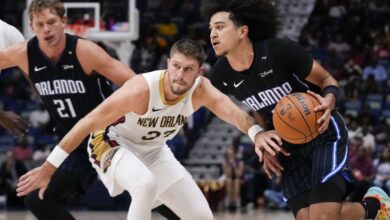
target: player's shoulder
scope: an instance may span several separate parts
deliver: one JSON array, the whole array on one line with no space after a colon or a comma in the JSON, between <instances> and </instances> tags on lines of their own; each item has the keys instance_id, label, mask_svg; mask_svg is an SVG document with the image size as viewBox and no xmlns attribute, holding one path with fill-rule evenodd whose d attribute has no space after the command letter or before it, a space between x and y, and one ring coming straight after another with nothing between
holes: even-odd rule
<instances>
[{"instance_id":1,"label":"player's shoulder","mask_svg":"<svg viewBox=\"0 0 390 220\"><path fill-rule=\"evenodd\" d=\"M127 80L123 87L125 87L131 90L133 94L134 94L138 97L142 98L146 97L144 96L149 93L149 87L143 74L138 74L140 75L136 75Z\"/></svg>"},{"instance_id":2,"label":"player's shoulder","mask_svg":"<svg viewBox=\"0 0 390 220\"><path fill-rule=\"evenodd\" d=\"M224 56L220 57L219 57L216 62L215 61L214 67L226 67L228 64L227 58Z\"/></svg>"},{"instance_id":3,"label":"player's shoulder","mask_svg":"<svg viewBox=\"0 0 390 220\"><path fill-rule=\"evenodd\" d=\"M78 43L76 44L77 48L84 49L91 49L98 46L97 45L97 44L89 40L75 36L70 36L69 38L73 39L73 40Z\"/></svg>"},{"instance_id":4,"label":"player's shoulder","mask_svg":"<svg viewBox=\"0 0 390 220\"><path fill-rule=\"evenodd\" d=\"M212 70L212 74L219 74L219 75L224 73L228 68L229 70L230 64L228 62L227 58L223 56L223 57L218 58L218 59L213 66Z\"/></svg>"},{"instance_id":5,"label":"player's shoulder","mask_svg":"<svg viewBox=\"0 0 390 220\"><path fill-rule=\"evenodd\" d=\"M267 39L266 42L267 46L271 49L276 50L282 52L282 51L292 47L297 47L295 46L299 45L297 42L289 38L285 37L281 38L275 38Z\"/></svg>"}]
</instances>

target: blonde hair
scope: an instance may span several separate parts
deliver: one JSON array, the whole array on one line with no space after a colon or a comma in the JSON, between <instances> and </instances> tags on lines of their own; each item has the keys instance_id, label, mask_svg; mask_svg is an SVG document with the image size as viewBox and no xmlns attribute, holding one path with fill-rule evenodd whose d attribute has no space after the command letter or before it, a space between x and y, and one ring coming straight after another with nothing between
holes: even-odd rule
<instances>
[{"instance_id":1,"label":"blonde hair","mask_svg":"<svg viewBox=\"0 0 390 220\"><path fill-rule=\"evenodd\" d=\"M65 10L64 6L62 2L58 0L32 0L31 4L29 6L28 13L30 21L32 21L33 15L34 14L40 12L45 9L50 9L50 11L54 13L60 17L61 18L63 18L65 15Z\"/></svg>"}]
</instances>

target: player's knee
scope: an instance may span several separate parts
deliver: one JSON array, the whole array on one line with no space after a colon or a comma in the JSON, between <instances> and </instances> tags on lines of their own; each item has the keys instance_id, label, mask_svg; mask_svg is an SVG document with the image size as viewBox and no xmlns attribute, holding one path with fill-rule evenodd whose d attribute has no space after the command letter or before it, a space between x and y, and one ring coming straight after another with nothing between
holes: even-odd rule
<instances>
[{"instance_id":1,"label":"player's knee","mask_svg":"<svg viewBox=\"0 0 390 220\"><path fill-rule=\"evenodd\" d=\"M200 211L202 212L198 212L194 215L196 216L192 216L192 219L196 220L200 219L204 220L202 219L207 220L213 220L213 215L211 211L212 210L207 209L205 210Z\"/></svg>"},{"instance_id":2,"label":"player's knee","mask_svg":"<svg viewBox=\"0 0 390 220\"><path fill-rule=\"evenodd\" d=\"M145 195L143 196L150 195L153 199L155 195L157 188L157 183L156 179L152 173L150 172L145 172L143 175L139 176L137 183L136 191L143 191L141 192Z\"/></svg>"},{"instance_id":3,"label":"player's knee","mask_svg":"<svg viewBox=\"0 0 390 220\"><path fill-rule=\"evenodd\" d=\"M195 206L191 208L191 213L189 218L188 219L199 220L197 219L208 220L212 220L213 218L213 214L208 204L204 204L206 205L199 206ZM184 218L186 219L188 218Z\"/></svg>"}]
</instances>

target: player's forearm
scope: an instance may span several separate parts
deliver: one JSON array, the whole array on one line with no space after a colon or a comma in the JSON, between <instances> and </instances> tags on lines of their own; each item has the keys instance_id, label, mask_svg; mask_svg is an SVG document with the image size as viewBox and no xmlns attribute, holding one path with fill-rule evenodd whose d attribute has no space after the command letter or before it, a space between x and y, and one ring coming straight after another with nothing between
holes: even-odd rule
<instances>
[{"instance_id":1,"label":"player's forearm","mask_svg":"<svg viewBox=\"0 0 390 220\"><path fill-rule=\"evenodd\" d=\"M92 130L91 126L87 124L87 120L82 119L70 130L58 144L65 152L70 153L78 147L82 142L85 138Z\"/></svg>"},{"instance_id":2,"label":"player's forearm","mask_svg":"<svg viewBox=\"0 0 390 220\"><path fill-rule=\"evenodd\" d=\"M239 128L244 134L248 134L248 129L255 124L255 122L254 118L250 116L250 115L245 112L241 110L239 110L241 111L236 113L235 121L237 128Z\"/></svg>"}]
</instances>

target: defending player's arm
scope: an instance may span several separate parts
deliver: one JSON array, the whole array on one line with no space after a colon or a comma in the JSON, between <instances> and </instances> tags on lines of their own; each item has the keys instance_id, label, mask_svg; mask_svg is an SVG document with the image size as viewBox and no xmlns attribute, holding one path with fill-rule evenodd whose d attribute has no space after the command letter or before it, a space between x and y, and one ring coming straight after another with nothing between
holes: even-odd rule
<instances>
[{"instance_id":1,"label":"defending player's arm","mask_svg":"<svg viewBox=\"0 0 390 220\"><path fill-rule=\"evenodd\" d=\"M76 53L81 65L86 73L92 74L93 72L97 72L116 84L118 85L122 85L132 76L136 75L133 70L124 64L117 60L111 57L106 51L96 44L90 41L82 39L79 39L77 44Z\"/></svg>"},{"instance_id":2,"label":"defending player's arm","mask_svg":"<svg viewBox=\"0 0 390 220\"><path fill-rule=\"evenodd\" d=\"M225 121L235 126L243 132L243 133L248 134L255 143L255 149L257 154L262 158L262 151L263 149L270 153L271 155L275 155L275 151L278 152L280 151L287 155L289 154L281 148L282 142L279 136L276 135L274 131L270 131L262 132L263 130L257 125L255 125L255 120L251 116L241 109L231 101L229 97L222 93L212 85L208 79L203 78L200 85L194 93L193 98L193 103L194 109L198 109L201 105L206 107L220 118Z\"/></svg>"},{"instance_id":3,"label":"defending player's arm","mask_svg":"<svg viewBox=\"0 0 390 220\"><path fill-rule=\"evenodd\" d=\"M23 135L26 131L28 127L28 123L21 117L15 113L11 111L4 111L0 109L0 126L4 127L5 128L14 135L17 136Z\"/></svg>"},{"instance_id":4,"label":"defending player's arm","mask_svg":"<svg viewBox=\"0 0 390 220\"><path fill-rule=\"evenodd\" d=\"M318 94L314 93L310 91L308 93L313 96L317 98L321 105L316 107L314 110L317 111L324 111L323 116L319 118L317 122L320 126L319 129L319 133L323 133L328 127L331 115L332 110L335 108L338 97L339 99L340 93L337 81L332 77L330 73L325 70L320 64L313 60L313 66L311 71L306 78L306 80L318 86L322 89L322 96Z\"/></svg>"},{"instance_id":5,"label":"defending player's arm","mask_svg":"<svg viewBox=\"0 0 390 220\"><path fill-rule=\"evenodd\" d=\"M102 103L86 116L77 123L65 136L55 148L49 156L46 162L41 166L30 171L21 177L17 186L17 196L23 196L34 190L40 188L39 197L43 199L43 194L51 178L55 171L72 151L77 148L88 134L99 129L103 129L127 113L133 111L138 112L146 106L142 104L148 99L148 88L146 82L143 77L139 76L140 77L134 77L127 82Z\"/></svg>"},{"instance_id":6,"label":"defending player's arm","mask_svg":"<svg viewBox=\"0 0 390 220\"><path fill-rule=\"evenodd\" d=\"M23 55L25 51L25 47L26 43L19 43L14 45L0 51L0 70L10 68L15 66L19 66L22 70L26 70L27 62L23 62L25 57ZM0 110L0 125L10 131L13 135L17 136L21 135L25 133L28 126L28 124L25 120L15 113L13 112Z\"/></svg>"},{"instance_id":7,"label":"defending player's arm","mask_svg":"<svg viewBox=\"0 0 390 220\"><path fill-rule=\"evenodd\" d=\"M1 50L0 51L0 70L9 68L17 66L25 72L28 72L27 65L27 57L26 48L27 44L26 42L23 42L19 43Z\"/></svg>"}]
</instances>

